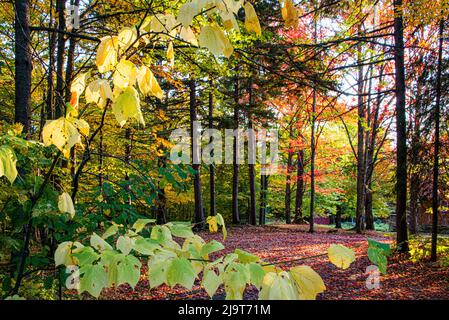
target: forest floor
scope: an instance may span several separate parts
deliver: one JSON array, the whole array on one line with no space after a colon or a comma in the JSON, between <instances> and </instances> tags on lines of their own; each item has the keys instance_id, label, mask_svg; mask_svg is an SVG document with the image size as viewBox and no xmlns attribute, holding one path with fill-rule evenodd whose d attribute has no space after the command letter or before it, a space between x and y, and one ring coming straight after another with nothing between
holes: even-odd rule
<instances>
[{"instance_id":1,"label":"forest floor","mask_svg":"<svg viewBox=\"0 0 449 320\"><path fill-rule=\"evenodd\" d=\"M350 231L329 232L334 229L317 227L317 232L313 234L307 233L307 226L287 225L274 225L262 227L245 226L241 227L231 227L228 231L228 237L224 243L225 247L224 253L232 252L236 247L257 254L265 261L273 263L284 262L278 265L283 268L302 264L310 266L321 275L327 288L325 292L319 295L318 299L334 300L343 299L374 299L378 300L389 299L449 299L449 268L438 266L429 262L414 263L402 256L397 255L389 258L388 275L381 275L380 288L369 290L366 285L367 274L365 274L366 268L371 264L367 256L367 238L371 238L385 242L392 242L391 235L379 232L368 232L362 236ZM100 299L123 299L127 300L168 299L210 299L196 281L194 288L190 291L180 287L171 288L164 286L150 290L147 278L143 276L141 280L134 290L126 285L104 291ZM344 270L338 269L331 264L326 256L297 261L292 260L319 255L325 253L330 244L341 244L353 248L356 253L356 260L349 269ZM253 288L247 288L244 299L257 299L257 290ZM200 235L206 240L215 239L221 242L221 234L210 234L205 232ZM213 299L224 299L224 290L220 287Z\"/></svg>"}]
</instances>

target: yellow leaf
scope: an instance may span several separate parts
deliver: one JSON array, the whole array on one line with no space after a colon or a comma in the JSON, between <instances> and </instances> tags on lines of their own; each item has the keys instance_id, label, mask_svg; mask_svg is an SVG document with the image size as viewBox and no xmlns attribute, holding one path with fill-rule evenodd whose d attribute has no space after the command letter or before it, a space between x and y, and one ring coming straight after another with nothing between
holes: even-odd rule
<instances>
[{"instance_id":1,"label":"yellow leaf","mask_svg":"<svg viewBox=\"0 0 449 320\"><path fill-rule=\"evenodd\" d=\"M309 300L315 300L318 293L322 293L326 288L322 279L318 273L308 266L299 266L290 269L290 273L295 281L297 286L299 289L300 299Z\"/></svg>"},{"instance_id":2,"label":"yellow leaf","mask_svg":"<svg viewBox=\"0 0 449 320\"><path fill-rule=\"evenodd\" d=\"M180 7L177 18L177 22L182 24L183 27L189 27L191 24L194 17L199 11L198 5L197 2L192 1L184 4Z\"/></svg>"},{"instance_id":3,"label":"yellow leaf","mask_svg":"<svg viewBox=\"0 0 449 320\"><path fill-rule=\"evenodd\" d=\"M59 196L58 203L58 208L61 213L69 213L72 219L73 219L75 215L75 211L72 199L68 193L64 192Z\"/></svg>"},{"instance_id":4,"label":"yellow leaf","mask_svg":"<svg viewBox=\"0 0 449 320\"><path fill-rule=\"evenodd\" d=\"M180 33L180 38L194 46L198 46L198 42L194 33L190 27L182 27Z\"/></svg>"},{"instance_id":5,"label":"yellow leaf","mask_svg":"<svg viewBox=\"0 0 449 320\"><path fill-rule=\"evenodd\" d=\"M172 67L173 67L174 63L174 52L173 43L174 42L170 41L167 50L167 59Z\"/></svg>"},{"instance_id":6,"label":"yellow leaf","mask_svg":"<svg viewBox=\"0 0 449 320\"><path fill-rule=\"evenodd\" d=\"M16 165L17 159L13 150L13 149L6 145L4 145L0 147L0 177L4 176L9 180L11 184L14 182L17 176L18 172L17 173Z\"/></svg>"},{"instance_id":7,"label":"yellow leaf","mask_svg":"<svg viewBox=\"0 0 449 320\"><path fill-rule=\"evenodd\" d=\"M261 289L259 295L259 300L295 300L299 299L298 292L290 276L287 272L283 271L279 273L274 273L272 272L266 273L263 279Z\"/></svg>"},{"instance_id":8,"label":"yellow leaf","mask_svg":"<svg viewBox=\"0 0 449 320\"><path fill-rule=\"evenodd\" d=\"M297 9L294 5L291 0L284 0L284 4L281 10L282 16L285 21L285 25L288 27L296 27L298 23L299 15L299 13Z\"/></svg>"},{"instance_id":9,"label":"yellow leaf","mask_svg":"<svg viewBox=\"0 0 449 320\"><path fill-rule=\"evenodd\" d=\"M136 80L137 70L134 64L130 61L123 59L117 64L117 66L113 76L113 82L115 86L121 89L124 89L135 84Z\"/></svg>"},{"instance_id":10,"label":"yellow leaf","mask_svg":"<svg viewBox=\"0 0 449 320\"><path fill-rule=\"evenodd\" d=\"M215 233L219 231L218 230L217 217L215 216L209 216L208 218L207 216L206 222L209 226L209 230L211 233Z\"/></svg>"},{"instance_id":11,"label":"yellow leaf","mask_svg":"<svg viewBox=\"0 0 449 320\"><path fill-rule=\"evenodd\" d=\"M200 46L209 49L214 55L218 55L222 54L228 58L233 54L233 48L229 40L224 33L219 27L215 26L204 26L201 30L199 38L199 42Z\"/></svg>"},{"instance_id":12,"label":"yellow leaf","mask_svg":"<svg viewBox=\"0 0 449 320\"><path fill-rule=\"evenodd\" d=\"M259 37L261 34L261 30L260 23L254 8L251 3L247 2L246 2L244 6L245 12L245 26L248 32L253 32L257 34Z\"/></svg>"},{"instance_id":13,"label":"yellow leaf","mask_svg":"<svg viewBox=\"0 0 449 320\"><path fill-rule=\"evenodd\" d=\"M129 46L134 45L132 46L137 47L139 44L137 40L137 33L136 28L132 27L132 28L128 27L121 30L117 37L118 37L118 45L124 50L126 50Z\"/></svg>"},{"instance_id":14,"label":"yellow leaf","mask_svg":"<svg viewBox=\"0 0 449 320\"><path fill-rule=\"evenodd\" d=\"M141 116L140 106L140 102L139 98L138 93L133 87L127 87L117 98L114 103L112 107L113 112L117 120L121 126L126 125L125 124L129 118L134 118L139 121L143 120Z\"/></svg>"},{"instance_id":15,"label":"yellow leaf","mask_svg":"<svg viewBox=\"0 0 449 320\"><path fill-rule=\"evenodd\" d=\"M142 66L138 71L137 76L137 80L139 87L140 91L145 95L150 94L157 97L157 98L162 99L163 97L163 92L158 83L152 72L148 67L144 66Z\"/></svg>"},{"instance_id":16,"label":"yellow leaf","mask_svg":"<svg viewBox=\"0 0 449 320\"><path fill-rule=\"evenodd\" d=\"M328 249L328 256L330 261L336 266L343 269L347 269L354 260L355 262L355 256L354 251L342 245L338 245L332 244Z\"/></svg>"},{"instance_id":17,"label":"yellow leaf","mask_svg":"<svg viewBox=\"0 0 449 320\"><path fill-rule=\"evenodd\" d=\"M106 104L107 99L112 99L112 91L109 84L107 80L100 79L94 81L90 83L86 89L85 97L87 103L93 103L97 104L100 108L104 108Z\"/></svg>"},{"instance_id":18,"label":"yellow leaf","mask_svg":"<svg viewBox=\"0 0 449 320\"><path fill-rule=\"evenodd\" d=\"M70 90L73 94L74 91L76 93L78 98L81 96L84 91L86 82L88 75L88 73L81 73L72 81Z\"/></svg>"},{"instance_id":19,"label":"yellow leaf","mask_svg":"<svg viewBox=\"0 0 449 320\"><path fill-rule=\"evenodd\" d=\"M240 31L240 29L236 19L234 13L230 12L224 12L221 14L222 22L223 20L223 25L227 31L234 30L238 32Z\"/></svg>"},{"instance_id":20,"label":"yellow leaf","mask_svg":"<svg viewBox=\"0 0 449 320\"><path fill-rule=\"evenodd\" d=\"M237 14L239 10L242 6L243 4L243 0L236 0L238 1L232 0L223 0L226 6L227 10L235 14Z\"/></svg>"},{"instance_id":21,"label":"yellow leaf","mask_svg":"<svg viewBox=\"0 0 449 320\"><path fill-rule=\"evenodd\" d=\"M97 50L96 59L96 64L100 73L102 73L113 70L114 66L117 64L118 46L119 40L118 42L118 37L114 36L112 37L108 36L101 39L101 42Z\"/></svg>"},{"instance_id":22,"label":"yellow leaf","mask_svg":"<svg viewBox=\"0 0 449 320\"><path fill-rule=\"evenodd\" d=\"M68 158L70 154L70 149L76 144L81 142L81 137L80 132L84 133L88 133L88 124L83 120L61 117L61 118L54 120L47 121L43 129L42 134L43 141L46 146L54 145L61 151L62 151L65 157Z\"/></svg>"}]
</instances>

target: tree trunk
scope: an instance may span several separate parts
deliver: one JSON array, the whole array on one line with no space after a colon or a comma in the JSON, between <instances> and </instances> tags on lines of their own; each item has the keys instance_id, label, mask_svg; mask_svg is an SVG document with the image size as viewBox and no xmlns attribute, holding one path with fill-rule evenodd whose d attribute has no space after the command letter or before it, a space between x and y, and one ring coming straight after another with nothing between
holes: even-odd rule
<instances>
[{"instance_id":1,"label":"tree trunk","mask_svg":"<svg viewBox=\"0 0 449 320\"><path fill-rule=\"evenodd\" d=\"M342 227L341 223L342 211L342 205L339 203L336 208L335 226L336 229L341 229Z\"/></svg>"},{"instance_id":2,"label":"tree trunk","mask_svg":"<svg viewBox=\"0 0 449 320\"><path fill-rule=\"evenodd\" d=\"M405 74L404 57L403 22L402 0L394 0L394 37L395 43L394 47L395 67L396 108L396 127L397 131L396 138L397 143L396 194L397 198L396 205L396 210L397 248L399 252L405 253L409 252L407 229L406 211L407 203L407 172L406 119L406 112L405 108L406 100Z\"/></svg>"},{"instance_id":3,"label":"tree trunk","mask_svg":"<svg viewBox=\"0 0 449 320\"><path fill-rule=\"evenodd\" d=\"M298 151L297 168L297 186L296 193L295 212L294 223L299 224L300 224L304 223L302 205L303 207L304 189L304 149L303 151L302 149Z\"/></svg>"},{"instance_id":4,"label":"tree trunk","mask_svg":"<svg viewBox=\"0 0 449 320\"><path fill-rule=\"evenodd\" d=\"M361 234L364 229L365 220L364 218L365 214L364 210L365 202L365 156L364 139L365 135L364 124L366 116L365 111L365 104L363 96L364 86L364 69L362 63L362 50L360 42L357 46L358 65L358 114L357 147L357 189L356 212L356 232ZM362 30L360 25L358 29L360 34Z\"/></svg>"},{"instance_id":5,"label":"tree trunk","mask_svg":"<svg viewBox=\"0 0 449 320\"><path fill-rule=\"evenodd\" d=\"M316 113L317 99L316 84L314 84L313 89L312 113L311 130L311 166L310 170L311 184L310 189L311 187L310 194L310 207L309 228L309 232L312 233L314 232L314 219L315 197L315 156L316 148L315 135ZM317 21L317 17L315 15L314 20L314 30L313 39L315 44L317 43L318 27ZM314 1L315 11L317 8L317 1Z\"/></svg>"},{"instance_id":6,"label":"tree trunk","mask_svg":"<svg viewBox=\"0 0 449 320\"><path fill-rule=\"evenodd\" d=\"M233 155L234 159L233 164L233 170L232 193L232 216L233 224L238 224L240 221L238 205L238 191L239 193L238 187L239 180L238 147L238 143L239 135L237 132L237 136L234 138L233 151ZM238 68L236 71L235 81L234 102L234 129L238 131L239 125L239 87Z\"/></svg>"},{"instance_id":7,"label":"tree trunk","mask_svg":"<svg viewBox=\"0 0 449 320\"><path fill-rule=\"evenodd\" d=\"M261 173L261 181L260 202L259 223L259 225L265 225L266 221L266 213L267 199L268 181L268 177L269 176L264 173L262 168Z\"/></svg>"},{"instance_id":8,"label":"tree trunk","mask_svg":"<svg viewBox=\"0 0 449 320\"><path fill-rule=\"evenodd\" d=\"M209 168L210 176L210 215L215 217L216 213L216 207L215 186L215 164L210 164ZM210 91L209 92L209 129L213 129L213 83L212 78L209 82ZM213 141L213 137L211 137L209 142L212 143Z\"/></svg>"},{"instance_id":9,"label":"tree trunk","mask_svg":"<svg viewBox=\"0 0 449 320\"><path fill-rule=\"evenodd\" d=\"M63 70L64 68L65 40L63 32L59 32L57 38L57 58L56 65L57 63L56 78L56 100L55 117L59 118L65 115L64 90L65 84ZM58 17L58 30L65 31L66 27L65 16L65 0L56 0L56 9Z\"/></svg>"},{"instance_id":10,"label":"tree trunk","mask_svg":"<svg viewBox=\"0 0 449 320\"><path fill-rule=\"evenodd\" d=\"M15 122L23 124L23 133L29 133L31 128L30 120L31 86L32 58L31 55L31 39L29 25L29 19L30 15L29 10L29 0L16 0L15 3L15 81Z\"/></svg>"},{"instance_id":11,"label":"tree trunk","mask_svg":"<svg viewBox=\"0 0 449 320\"><path fill-rule=\"evenodd\" d=\"M165 190L165 188L159 185L158 189L157 200L157 205L156 218L157 224L163 224L167 223L167 200ZM158 168L166 168L167 164L166 149L162 143L159 146L159 153L162 153L162 155L158 156ZM168 91L166 91L165 104L159 103L157 105L159 110L165 114L168 108ZM158 133L159 138L166 139L166 136Z\"/></svg>"},{"instance_id":12,"label":"tree trunk","mask_svg":"<svg viewBox=\"0 0 449 320\"><path fill-rule=\"evenodd\" d=\"M253 106L253 80L251 76L249 83L249 97L248 120L248 125L250 132L248 136L248 160L249 180L250 196L249 219L249 225L256 225L257 221L256 216L256 192L255 173L256 151L256 139L255 134L253 130L252 112Z\"/></svg>"},{"instance_id":13,"label":"tree trunk","mask_svg":"<svg viewBox=\"0 0 449 320\"><path fill-rule=\"evenodd\" d=\"M293 154L292 150L288 150L287 167L286 179L285 196L285 216L286 222L287 224L291 224L291 175L293 158ZM293 132L292 131L292 127L290 127L289 138L290 139L292 139Z\"/></svg>"},{"instance_id":14,"label":"tree trunk","mask_svg":"<svg viewBox=\"0 0 449 320\"><path fill-rule=\"evenodd\" d=\"M435 131L434 152L433 175L432 198L432 232L431 255L431 261L437 261L437 251L438 229L439 198L438 186L439 184L439 163L440 141L440 110L442 86L441 84L442 70L443 35L444 29L444 20L441 19L439 23L439 43L438 60L436 84L436 99L434 115L435 123Z\"/></svg>"},{"instance_id":15,"label":"tree trunk","mask_svg":"<svg viewBox=\"0 0 449 320\"><path fill-rule=\"evenodd\" d=\"M197 121L196 98L196 86L195 82L192 78L189 82L190 92L190 118L191 132L192 154L192 158L193 162L192 167L195 171L194 178L194 196L195 206L194 217L195 229L199 230L204 228L204 223L205 223L203 207L202 192L201 184L200 167L199 163L200 157L199 146L194 141L194 137L199 133L194 133L195 127L193 123Z\"/></svg>"}]
</instances>

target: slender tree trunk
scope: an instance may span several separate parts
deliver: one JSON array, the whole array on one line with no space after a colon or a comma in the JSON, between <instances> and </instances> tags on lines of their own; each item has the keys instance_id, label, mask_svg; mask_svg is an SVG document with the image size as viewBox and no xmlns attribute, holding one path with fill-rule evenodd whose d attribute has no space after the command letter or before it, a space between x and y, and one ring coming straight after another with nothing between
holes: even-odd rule
<instances>
[{"instance_id":1,"label":"slender tree trunk","mask_svg":"<svg viewBox=\"0 0 449 320\"><path fill-rule=\"evenodd\" d=\"M125 154L124 159L127 166L129 169L129 165L131 162L132 142L132 137L131 128L129 127L125 129L125 138L126 142L125 147ZM126 171L125 176L126 185L126 189L128 192L128 205L132 205L132 199L130 194L131 190L130 179L128 172L129 171Z\"/></svg>"},{"instance_id":2,"label":"slender tree trunk","mask_svg":"<svg viewBox=\"0 0 449 320\"><path fill-rule=\"evenodd\" d=\"M315 198L315 158L316 148L315 135L316 117L317 95L316 84L314 84L313 91L312 111L311 132L311 162L310 175L311 179L310 202L310 207L309 228L309 232L312 233L314 232L314 220ZM313 33L314 44L318 43L317 42L318 30L317 17L314 17L314 35ZM317 7L317 1L315 1L314 4L315 10Z\"/></svg>"},{"instance_id":3,"label":"slender tree trunk","mask_svg":"<svg viewBox=\"0 0 449 320\"><path fill-rule=\"evenodd\" d=\"M252 113L252 109L254 108L253 85L253 80L251 76L249 83L249 97L248 120L248 125L250 132L248 138L248 161L250 197L249 218L249 224L256 225L257 221L256 215L256 190L255 173L256 151L256 139L253 126Z\"/></svg>"},{"instance_id":4,"label":"slender tree trunk","mask_svg":"<svg viewBox=\"0 0 449 320\"><path fill-rule=\"evenodd\" d=\"M265 225L266 219L266 210L267 202L268 182L268 175L266 175L262 167L261 172L261 181L260 202L259 223L259 225Z\"/></svg>"},{"instance_id":5,"label":"slender tree trunk","mask_svg":"<svg viewBox=\"0 0 449 320\"><path fill-rule=\"evenodd\" d=\"M65 83L64 78L64 66L65 44L65 40L63 32L59 32L57 38L57 58L56 65L57 63L56 78L56 100L55 117L59 118L65 115L64 90ZM65 0L56 0L56 9L58 17L58 30L65 31L66 27L65 14Z\"/></svg>"},{"instance_id":6,"label":"slender tree trunk","mask_svg":"<svg viewBox=\"0 0 449 320\"><path fill-rule=\"evenodd\" d=\"M285 195L285 216L286 222L287 224L291 224L291 176L293 157L293 151L288 149L287 166L286 180ZM293 139L293 131L292 127L290 127L289 132L289 139Z\"/></svg>"},{"instance_id":7,"label":"slender tree trunk","mask_svg":"<svg viewBox=\"0 0 449 320\"><path fill-rule=\"evenodd\" d=\"M55 46L56 32L49 32L48 37L48 43L49 47L48 52L49 57L48 65L47 86L48 86L45 106L42 109L40 121L39 136L39 140L43 139L42 138L42 130L44 126L47 119L54 119L55 115L54 104L54 75L53 77L54 69L54 64L55 56L54 58L55 50ZM53 12L53 0L50 0L49 26L50 30L54 28Z\"/></svg>"},{"instance_id":8,"label":"slender tree trunk","mask_svg":"<svg viewBox=\"0 0 449 320\"><path fill-rule=\"evenodd\" d=\"M379 87L376 99L376 105L374 111L373 109L374 114L370 123L370 130L371 134L366 135L369 141L366 153L367 158L366 163L366 187L367 185L365 200L366 230L374 230L374 217L372 205L373 204L372 183L372 175L373 177L375 163L374 154L377 136L379 123L379 114L381 102L380 85ZM379 82L382 82L383 78L383 66L380 71L379 78Z\"/></svg>"},{"instance_id":9,"label":"slender tree trunk","mask_svg":"<svg viewBox=\"0 0 449 320\"><path fill-rule=\"evenodd\" d=\"M362 48L360 42L357 46L358 65L358 111L357 158L357 189L356 212L356 232L361 234L364 229L364 218L365 214L364 210L365 202L365 153L364 143L365 132L364 128L366 116L365 111L365 104L363 96L364 86L364 69L362 63ZM359 25L359 34L361 34L362 29Z\"/></svg>"},{"instance_id":10,"label":"slender tree trunk","mask_svg":"<svg viewBox=\"0 0 449 320\"><path fill-rule=\"evenodd\" d=\"M439 163L440 141L440 117L442 85L441 86L442 68L443 40L444 22L442 18L439 23L439 43L438 60L436 84L436 100L434 113L435 125L434 157L433 170L432 206L432 232L431 255L431 261L437 261L437 251L438 229L439 198L438 188L439 182Z\"/></svg>"},{"instance_id":11,"label":"slender tree trunk","mask_svg":"<svg viewBox=\"0 0 449 320\"><path fill-rule=\"evenodd\" d=\"M157 197L157 211L156 216L157 224L163 224L167 223L167 199L166 195L165 188L159 185ZM159 153L162 153L162 155L158 156L158 168L166 168L167 162L166 149L162 143L159 146ZM158 108L164 115L168 109L168 90L167 90L164 104L158 102ZM158 134L161 139L166 139L166 136Z\"/></svg>"},{"instance_id":12,"label":"slender tree trunk","mask_svg":"<svg viewBox=\"0 0 449 320\"><path fill-rule=\"evenodd\" d=\"M30 13L29 10L29 0L16 0L15 3L15 122L23 124L23 133L29 133L31 128L30 120L31 86L32 58L31 55L31 38L29 24Z\"/></svg>"},{"instance_id":13,"label":"slender tree trunk","mask_svg":"<svg viewBox=\"0 0 449 320\"><path fill-rule=\"evenodd\" d=\"M302 210L304 194L304 150L302 149L298 151L297 168L297 187L296 191L295 212L294 223L298 224L302 224L304 222L303 215L303 210Z\"/></svg>"},{"instance_id":14,"label":"slender tree trunk","mask_svg":"<svg viewBox=\"0 0 449 320\"><path fill-rule=\"evenodd\" d=\"M405 72L404 59L403 16L402 0L394 0L394 36L395 44L394 48L395 66L396 107L396 125L397 133L396 137L397 143L396 194L397 198L396 205L397 248L399 252L405 253L409 251L406 214L407 204L407 161L406 130L406 112L405 108L406 102Z\"/></svg>"},{"instance_id":15,"label":"slender tree trunk","mask_svg":"<svg viewBox=\"0 0 449 320\"><path fill-rule=\"evenodd\" d=\"M238 147L239 135L238 133L234 139L233 150L234 163L233 164L233 170L232 193L232 212L233 224L238 224L240 221L239 211L238 204L239 180ZM234 129L238 132L239 126L239 84L238 69L236 69L234 97Z\"/></svg>"},{"instance_id":16,"label":"slender tree trunk","mask_svg":"<svg viewBox=\"0 0 449 320\"><path fill-rule=\"evenodd\" d=\"M193 162L192 167L196 172L194 175L194 192L195 208L194 217L195 229L203 229L205 221L204 216L201 184L200 167L199 163L200 157L199 145L194 142L194 138L198 133L194 133L195 127L193 123L197 121L196 98L196 86L195 82L192 78L189 82L190 94L190 111L191 131L192 153L192 158Z\"/></svg>"},{"instance_id":17,"label":"slender tree trunk","mask_svg":"<svg viewBox=\"0 0 449 320\"><path fill-rule=\"evenodd\" d=\"M341 223L342 213L342 205L339 203L336 208L335 226L336 229L341 229L342 227Z\"/></svg>"},{"instance_id":18,"label":"slender tree trunk","mask_svg":"<svg viewBox=\"0 0 449 320\"><path fill-rule=\"evenodd\" d=\"M216 215L216 210L215 177L215 164L213 163L209 165L210 183L210 213L211 217ZM214 128L213 121L213 113L214 109L213 100L213 81L214 80L210 79L209 84L210 89L209 94L209 129L213 129ZM213 137L211 137L209 142L213 144Z\"/></svg>"}]
</instances>

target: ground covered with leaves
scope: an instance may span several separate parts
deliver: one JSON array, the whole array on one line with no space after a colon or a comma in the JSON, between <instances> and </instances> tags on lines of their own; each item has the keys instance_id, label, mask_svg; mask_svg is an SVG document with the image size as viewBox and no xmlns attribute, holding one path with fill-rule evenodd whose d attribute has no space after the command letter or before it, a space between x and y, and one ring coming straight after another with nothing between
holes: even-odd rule
<instances>
[{"instance_id":1,"label":"ground covered with leaves","mask_svg":"<svg viewBox=\"0 0 449 320\"><path fill-rule=\"evenodd\" d=\"M337 231L326 228L318 228L317 233L311 234L306 232L307 226L285 226L252 227L248 226L231 228L228 233L228 237L224 243L225 247L224 253L228 253L237 248L256 254L266 262L275 263L281 268L299 265L309 265L321 275L327 288L325 292L319 295L318 299L332 300L345 299L449 299L449 268L426 262L412 262L404 256L394 255L389 258L388 274L381 276L379 289L368 289L366 285L367 276L366 269L371 263L367 256L367 237L384 242L392 242L392 238L388 234L376 232L370 232L363 235L359 235L349 231ZM197 280L192 291L177 286L173 289L167 286L151 289L143 266L141 280L134 289L126 285L104 291L100 299L146 300L153 299L210 299ZM346 270L338 269L330 263L326 255L321 256L331 244L342 244L355 250L357 260ZM245 294L245 299L257 299L258 291L254 288L248 287ZM200 235L206 240L214 239L221 241L221 234L210 234L205 232ZM225 299L224 291L221 287L213 299ZM68 296L75 293L66 292Z\"/></svg>"}]
</instances>

